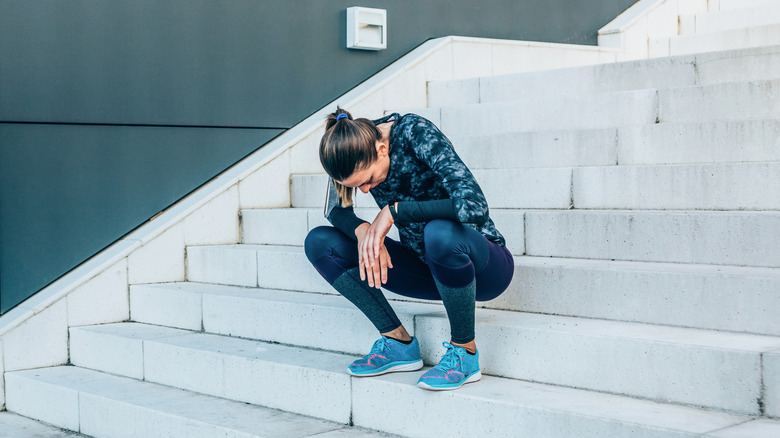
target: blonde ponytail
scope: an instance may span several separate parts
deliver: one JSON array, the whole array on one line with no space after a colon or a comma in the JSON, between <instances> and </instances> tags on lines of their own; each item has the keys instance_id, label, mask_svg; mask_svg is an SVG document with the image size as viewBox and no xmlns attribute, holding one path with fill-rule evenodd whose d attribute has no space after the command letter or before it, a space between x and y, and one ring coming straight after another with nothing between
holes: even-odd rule
<instances>
[{"instance_id":1,"label":"blonde ponytail","mask_svg":"<svg viewBox=\"0 0 780 438\"><path fill-rule=\"evenodd\" d=\"M334 181L334 185L339 199L339 206L344 207L349 207L353 205L352 195L353 195L354 188L348 187Z\"/></svg>"}]
</instances>

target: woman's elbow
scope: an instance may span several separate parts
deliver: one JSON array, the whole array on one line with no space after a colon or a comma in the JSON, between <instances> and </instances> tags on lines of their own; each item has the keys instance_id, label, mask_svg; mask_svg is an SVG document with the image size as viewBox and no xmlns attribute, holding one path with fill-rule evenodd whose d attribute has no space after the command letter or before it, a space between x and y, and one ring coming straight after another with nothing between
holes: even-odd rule
<instances>
[{"instance_id":1,"label":"woman's elbow","mask_svg":"<svg viewBox=\"0 0 780 438\"><path fill-rule=\"evenodd\" d=\"M480 225L486 222L489 218L489 210L487 204L479 204L475 203L470 205L461 205L459 209L458 216L461 222L470 223Z\"/></svg>"}]
</instances>

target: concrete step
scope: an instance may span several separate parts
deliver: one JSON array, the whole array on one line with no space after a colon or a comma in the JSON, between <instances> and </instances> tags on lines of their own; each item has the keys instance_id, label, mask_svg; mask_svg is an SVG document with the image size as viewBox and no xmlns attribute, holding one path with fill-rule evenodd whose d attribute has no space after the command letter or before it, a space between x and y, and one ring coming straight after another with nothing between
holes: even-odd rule
<instances>
[{"instance_id":1,"label":"concrete step","mask_svg":"<svg viewBox=\"0 0 780 438\"><path fill-rule=\"evenodd\" d=\"M432 121L449 137L455 137L469 135L491 135L519 131L589 129L612 128L617 126L655 123L657 118L657 91L651 89L548 98L544 98L439 107L424 109L416 109L410 112L418 113Z\"/></svg>"},{"instance_id":2,"label":"concrete step","mask_svg":"<svg viewBox=\"0 0 780 438\"><path fill-rule=\"evenodd\" d=\"M774 46L684 55L552 70L457 80L432 82L428 83L428 107L434 107L518 100L535 99L632 90L677 88L735 81L762 80L780 77L780 46Z\"/></svg>"},{"instance_id":3,"label":"concrete step","mask_svg":"<svg viewBox=\"0 0 780 438\"><path fill-rule=\"evenodd\" d=\"M763 4L739 9L680 16L680 35L712 33L728 30L755 27L780 23L780 3L776 2L771 2Z\"/></svg>"},{"instance_id":4,"label":"concrete step","mask_svg":"<svg viewBox=\"0 0 780 438\"><path fill-rule=\"evenodd\" d=\"M482 382L445 394L436 394L414 387L421 372L399 373L368 379L353 378L350 390L352 419L356 426L375 428L409 437L451 436L512 436L518 433L536 437L626 436L640 434L644 437L723 436L724 432L738 433L743 431L750 417L713 412L692 408L493 377L485 377ZM131 436L210 437L219 435L232 437L273 436L356 436L376 436L343 426L275 411L271 414L261 408L73 367L60 367L8 373L18 396L33 401L28 405L36 411L82 411L81 424L87 427L110 416L119 420L104 426L111 435L119 437ZM776 422L762 420L752 429L763 428L762 434L774 431ZM156 402L149 400L152 396L163 396L164 400ZM388 403L399 406L391 410L382 410ZM485 421L500 417L502 421ZM753 435L758 438L772 435Z\"/></svg>"},{"instance_id":5,"label":"concrete step","mask_svg":"<svg viewBox=\"0 0 780 438\"><path fill-rule=\"evenodd\" d=\"M716 120L740 120L753 119L766 120L780 118L780 99L778 95L780 80L766 80L767 81L732 82L703 86L674 89L659 90L658 99L659 111L658 118L661 123L676 122L708 122Z\"/></svg>"},{"instance_id":6,"label":"concrete step","mask_svg":"<svg viewBox=\"0 0 780 438\"><path fill-rule=\"evenodd\" d=\"M640 211L592 211L571 210L567 211L527 211L525 216L526 254L536 256L637 261L768 267L780 267L780 212Z\"/></svg>"},{"instance_id":7,"label":"concrete step","mask_svg":"<svg viewBox=\"0 0 780 438\"><path fill-rule=\"evenodd\" d=\"M766 46L772 46L780 44L780 23L759 26L725 30L717 32L658 38L654 38L649 41L649 52L651 57L659 57L728 50Z\"/></svg>"},{"instance_id":8,"label":"concrete step","mask_svg":"<svg viewBox=\"0 0 780 438\"><path fill-rule=\"evenodd\" d=\"M235 245L191 246L186 249L187 281L251 287L262 287L272 289L294 290L332 293L330 286L311 266L306 257L302 246L285 246L240 244ZM297 270L291 270L290 266L307 266Z\"/></svg>"},{"instance_id":9,"label":"concrete step","mask_svg":"<svg viewBox=\"0 0 780 438\"><path fill-rule=\"evenodd\" d=\"M515 258L515 271L514 278L507 291L495 300L479 305L489 308L645 323L780 336L780 320L774 317L774 309L780 309L780 270L775 268L756 268L683 264L615 261L522 256Z\"/></svg>"},{"instance_id":10,"label":"concrete step","mask_svg":"<svg viewBox=\"0 0 780 438\"><path fill-rule=\"evenodd\" d=\"M566 167L653 164L678 164L701 163L780 161L780 120L743 120L622 126L618 128L518 132L452 137L451 140L459 156L471 169L543 167Z\"/></svg>"},{"instance_id":11,"label":"concrete step","mask_svg":"<svg viewBox=\"0 0 780 438\"><path fill-rule=\"evenodd\" d=\"M491 208L568 208L571 204L571 168L559 167L557 168L523 168L521 173L515 169L471 169L472 173L482 189ZM321 191L309 191L310 187L319 185L314 180L322 181L323 185L327 183L327 175L308 174L304 175L291 175L292 208L323 208L325 199ZM376 203L370 195L365 195L355 202L356 207L370 206L378 209ZM521 188L523 190L506 190L510 187Z\"/></svg>"},{"instance_id":12,"label":"concrete step","mask_svg":"<svg viewBox=\"0 0 780 438\"><path fill-rule=\"evenodd\" d=\"M727 210L780 210L780 162L732 163L631 166L596 166L540 168L506 168L472 171L493 209L564 209L568 208L599 209ZM299 181L315 179L318 175L292 175L291 190L297 202L296 207L316 207L318 193L301 193L311 183ZM371 221L379 210L373 210L364 219ZM320 180L327 180L326 175L319 175Z\"/></svg>"},{"instance_id":13,"label":"concrete step","mask_svg":"<svg viewBox=\"0 0 780 438\"><path fill-rule=\"evenodd\" d=\"M622 165L692 163L739 162L780 161L780 120L745 120L743 121L722 121L625 126L618 129L617 140L617 162Z\"/></svg>"},{"instance_id":14,"label":"concrete step","mask_svg":"<svg viewBox=\"0 0 780 438\"><path fill-rule=\"evenodd\" d=\"M347 424L350 416L350 380L345 367L357 357L332 352L318 351L263 342L135 323L121 323L72 329L72 340L71 362L75 365L148 381L213 396L272 408ZM132 373L124 373L132 365Z\"/></svg>"},{"instance_id":15,"label":"concrete step","mask_svg":"<svg viewBox=\"0 0 780 438\"><path fill-rule=\"evenodd\" d=\"M678 403L761 416L762 408L762 384L768 376L760 372L763 353L780 352L780 337L764 337L752 335L742 335L651 325L480 309L477 313L477 337L483 373L524 380L592 390L665 402ZM437 359L443 352L438 346L441 339L449 339L449 323L443 312L439 316L425 315L417 318L416 333L421 343L426 361Z\"/></svg>"},{"instance_id":16,"label":"concrete step","mask_svg":"<svg viewBox=\"0 0 780 438\"><path fill-rule=\"evenodd\" d=\"M569 96L560 98L533 99L421 109L412 112L419 112L439 126L445 134L451 137L470 135L491 135L517 131L589 129L641 124L693 122L702 123L718 120L780 119L780 100L776 96L780 79L775 80L733 82L691 87L654 90L640 90Z\"/></svg>"},{"instance_id":17,"label":"concrete step","mask_svg":"<svg viewBox=\"0 0 780 438\"><path fill-rule=\"evenodd\" d=\"M709 11L718 11L731 10L755 7L769 4L773 4L777 2L777 0L709 0Z\"/></svg>"},{"instance_id":18,"label":"concrete step","mask_svg":"<svg viewBox=\"0 0 780 438\"><path fill-rule=\"evenodd\" d=\"M315 208L291 208L289 209L259 209L242 211L242 243L249 244L274 245L289 245L298 246L302 245L306 236L310 230L318 226L327 226L331 225L323 215L322 210ZM513 254L522 254L524 250L523 243L524 239L522 227L516 226L523 221L523 212L516 210L492 209L490 213L491 218L510 244L509 247ZM378 208L368 209L358 208L354 210L358 216L368 221L372 221L378 212ZM399 240L397 228L393 227L388 234L391 239ZM280 223L285 223L285 233L276 233Z\"/></svg>"},{"instance_id":19,"label":"concrete step","mask_svg":"<svg viewBox=\"0 0 780 438\"><path fill-rule=\"evenodd\" d=\"M695 55L699 85L704 85L724 82L765 80L778 77L780 70L780 46L775 45L755 48L743 49L736 51L725 51L705 53Z\"/></svg>"},{"instance_id":20,"label":"concrete step","mask_svg":"<svg viewBox=\"0 0 780 438\"><path fill-rule=\"evenodd\" d=\"M450 138L459 156L471 169L548 167L610 166L617 164L621 165L780 161L780 120L744 120L740 121L719 121L699 123L671 123L627 126L594 130L587 130L512 132L502 134L456 137Z\"/></svg>"},{"instance_id":21,"label":"concrete step","mask_svg":"<svg viewBox=\"0 0 780 438\"><path fill-rule=\"evenodd\" d=\"M779 348L778 339L762 340L744 336L729 341L723 336L696 336L689 333L668 333L656 342L645 339L652 330L641 326L634 328L633 338L622 339L621 328L612 323L581 336L588 328L578 327L579 335L567 331L566 326L574 326L576 321L549 321L549 317L526 315L543 321L526 321L527 327L497 323L488 315L493 324L479 331L478 337L492 342L482 346L482 369L487 374L503 374L543 382L547 379L582 386L597 386L603 390L614 384L624 392L659 392L668 401L680 396L693 404L719 403L735 411L757 413L761 376L748 370L759 370L760 350ZM122 373L126 363L139 363L143 367L145 380L225 398L273 407L337 421L349 418L349 378L343 370L353 358L320 351L303 350L264 343L170 329L161 335L162 328L126 323L73 329L74 364L116 374ZM422 317L417 334L424 345L441 342L441 325L447 322L443 317ZM323 407L326 402L310 397L304 404L299 399L305 396L306 387L313 384L336 406ZM92 360L93 350L117 352L119 345L125 353L115 358L118 367L101 357ZM578 365L576 371L559 362L563 356L571 364L598 362L600 367L589 372ZM427 362L436 362L443 351L429 346L424 353ZM251 383L272 372L279 380L274 384L267 382ZM507 339L523 339L521 354L518 346L507 347ZM674 341L684 335L693 342L690 346ZM573 351L560 351L572 345L587 346ZM534 361L521 360L533 351ZM507 350L518 352L515 359ZM723 380L736 383L724 386Z\"/></svg>"},{"instance_id":22,"label":"concrete step","mask_svg":"<svg viewBox=\"0 0 780 438\"><path fill-rule=\"evenodd\" d=\"M137 322L238 337L318 349L324 349L362 356L377 338L376 330L355 306L341 296L333 295L186 282L163 284L133 285L130 292L131 306L131 319ZM395 302L394 306L402 323L414 334L414 316L439 312L444 309L440 303Z\"/></svg>"},{"instance_id":23,"label":"concrete step","mask_svg":"<svg viewBox=\"0 0 780 438\"><path fill-rule=\"evenodd\" d=\"M7 412L0 412L0 438L79 438L87 436L72 432L15 414Z\"/></svg>"},{"instance_id":24,"label":"concrete step","mask_svg":"<svg viewBox=\"0 0 780 438\"><path fill-rule=\"evenodd\" d=\"M615 165L617 161L617 152L618 130L614 128L597 129L509 132L501 134L470 135L450 138L458 155L470 169L525 168L569 167L584 166Z\"/></svg>"},{"instance_id":25,"label":"concrete step","mask_svg":"<svg viewBox=\"0 0 780 438\"><path fill-rule=\"evenodd\" d=\"M302 245L306 236L311 229L323 225L331 225L324 216L322 208L281 208L277 209L263 209L245 210L241 211L242 243L251 244L286 245ZM357 216L372 223L379 211L377 207L371 208L354 208ZM399 241L397 228L393 227L387 236ZM281 226L285 232L279 232Z\"/></svg>"},{"instance_id":26,"label":"concrete step","mask_svg":"<svg viewBox=\"0 0 780 438\"><path fill-rule=\"evenodd\" d=\"M771 309L780 308L780 270L773 268L756 268L686 264L635 262L523 256L515 258L515 276L507 291L497 299L479 305L488 308L658 324L773 335L780 335L780 320L771 317ZM264 275L255 280L260 287L330 294L337 293L313 269L300 247L276 247L243 245L237 252L243 254L252 253L254 257L265 260ZM193 258L202 260L204 251L223 255L219 267L238 277L244 275L234 263L229 247L200 247ZM175 326L197 329L201 323L201 318L187 319ZM147 292L140 290L130 293L133 297L144 293L149 301L155 298L155 288ZM197 308L191 312L179 312L168 316L174 318L199 314ZM222 274L223 281L200 280L211 283L236 284ZM390 299L406 299L388 291L384 291ZM154 304L144 307L154 315ZM178 306L185 307L185 302L174 301ZM158 320L140 320L154 323Z\"/></svg>"},{"instance_id":27,"label":"concrete step","mask_svg":"<svg viewBox=\"0 0 780 438\"><path fill-rule=\"evenodd\" d=\"M324 216L321 209L315 208L291 208L289 209L258 209L242 211L242 243L249 244L274 245L291 245L298 246L302 245L309 230L322 225L331 226ZM490 216L507 241L507 245L513 254L524 254L524 243L523 228L523 212L515 209L490 209ZM377 208L369 209L355 208L357 216L372 222L379 210ZM392 239L399 240L397 227L392 227L388 235ZM285 233L277 233L282 223L285 228Z\"/></svg>"},{"instance_id":28,"label":"concrete step","mask_svg":"<svg viewBox=\"0 0 780 438\"><path fill-rule=\"evenodd\" d=\"M780 267L780 213L769 211L740 212L701 211L540 210L527 210L525 214L525 254L533 256L636 261L766 267ZM187 274L190 281L258 287L258 278L265 287L294 290L322 290L324 280L313 272L296 272L295 278L284 278L277 274L286 272L285 263L291 262L303 248L266 245L215 245L187 247ZM257 251L262 251L264 255L260 258Z\"/></svg>"},{"instance_id":29,"label":"concrete step","mask_svg":"<svg viewBox=\"0 0 780 438\"><path fill-rule=\"evenodd\" d=\"M291 207L315 207L323 209L326 197L329 187L328 177L323 173L319 174L295 174L290 176L291 180L291 186L296 186L296 190L291 190ZM370 194L366 194L358 190L353 190L353 202L355 207L376 208L377 206Z\"/></svg>"},{"instance_id":30,"label":"concrete step","mask_svg":"<svg viewBox=\"0 0 780 438\"><path fill-rule=\"evenodd\" d=\"M237 438L264 437L342 437L378 437L386 435L312 418L170 387L71 366L63 366L6 373L8 407L10 411L51 423L58 427L81 432L98 438L109 437L125 438L148 437L194 438L231 437ZM258 386L259 376L243 383L247 388ZM212 379L231 379L212 370L208 375ZM312 392L308 394L298 402L307 404ZM322 409L331 409L331 403Z\"/></svg>"},{"instance_id":31,"label":"concrete step","mask_svg":"<svg viewBox=\"0 0 780 438\"><path fill-rule=\"evenodd\" d=\"M652 399L757 414L762 390L761 354L780 349L780 337L749 335L611 321L478 309L476 333L481 352L482 371L487 374ZM199 285L178 284L165 287L148 286L139 293L146 298L139 306L150 308L152 293L165 297L169 295L149 323L169 324L165 314L186 307L194 317L203 314L203 326L208 332L213 326L219 333L363 355L377 336L376 331L361 313L341 297L263 290L240 290L235 288ZM97 350L103 355L112 348L126 350L142 348L133 324L71 328L71 352L73 364L90 368L106 361L80 359ZM449 322L441 305L396 303L394 307L404 323L421 341L424 362L435 365L443 352L439 344L449 338ZM188 306L173 307L173 301L188 302ZM582 363L599 363L599 367L583 368ZM116 367L96 369L118 373ZM138 326L143 334L151 326ZM160 336L156 329L149 329L156 338ZM137 344L132 348L124 339Z\"/></svg>"},{"instance_id":32,"label":"concrete step","mask_svg":"<svg viewBox=\"0 0 780 438\"><path fill-rule=\"evenodd\" d=\"M572 193L574 209L651 209L674 210L780 210L780 162L764 163L728 163L684 165L622 166L579 167L573 169Z\"/></svg>"},{"instance_id":33,"label":"concrete step","mask_svg":"<svg viewBox=\"0 0 780 438\"><path fill-rule=\"evenodd\" d=\"M645 89L672 88L697 85L694 56L680 57L613 63L549 70L457 80L430 82L428 86L428 107L435 107L519 100L559 98L567 96Z\"/></svg>"},{"instance_id":34,"label":"concrete step","mask_svg":"<svg viewBox=\"0 0 780 438\"><path fill-rule=\"evenodd\" d=\"M370 422L375 428L417 437L434 436L519 436L550 437L618 437L639 435L656 437L715 436L709 433L725 433L714 428L721 426L730 433L740 433L733 427L745 427L732 422L742 418L719 413L698 411L693 408L655 404L647 401L631 399L618 399L614 396L555 387L520 381L509 381L493 377L485 377L480 383L464 387L432 402L431 395L408 385L409 376L398 374L391 374L377 378L354 380L354 410L353 421L358 425ZM378 392L387 394L389 401L400 405L390 413L377 418L371 414L382 406L374 395ZM428 434L415 433L417 424L426 424ZM456 425L447 415L453 411L458 412L459 421ZM774 424L768 424L765 434L774 432ZM485 418L499 418L502 420L485 422ZM418 406L427 406L424 411Z\"/></svg>"}]
</instances>

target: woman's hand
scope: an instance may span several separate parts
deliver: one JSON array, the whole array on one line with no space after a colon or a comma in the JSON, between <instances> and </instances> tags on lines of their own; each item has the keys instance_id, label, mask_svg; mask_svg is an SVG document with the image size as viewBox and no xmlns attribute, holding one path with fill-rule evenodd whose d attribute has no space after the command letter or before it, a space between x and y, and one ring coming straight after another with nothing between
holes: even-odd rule
<instances>
[{"instance_id":1,"label":"woman's hand","mask_svg":"<svg viewBox=\"0 0 780 438\"><path fill-rule=\"evenodd\" d=\"M384 244L384 240L394 221L387 206L380 211L372 224L363 224L356 229L356 236L358 240L359 266L361 280L367 280L371 287L381 288L381 285L387 282L387 269L393 267L390 256Z\"/></svg>"}]
</instances>

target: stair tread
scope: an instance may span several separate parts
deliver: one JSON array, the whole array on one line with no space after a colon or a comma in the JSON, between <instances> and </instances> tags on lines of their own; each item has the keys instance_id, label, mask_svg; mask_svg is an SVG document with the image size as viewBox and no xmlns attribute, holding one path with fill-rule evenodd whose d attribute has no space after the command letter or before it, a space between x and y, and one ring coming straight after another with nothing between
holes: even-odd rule
<instances>
[{"instance_id":1,"label":"stair tread","mask_svg":"<svg viewBox=\"0 0 780 438\"><path fill-rule=\"evenodd\" d=\"M752 84L764 84L776 88L776 83L780 82L780 72L777 76L758 79L738 79L712 83L683 85L664 87L651 87L631 89L597 91L585 94L574 95L554 96L548 98L538 97L521 98L513 100L461 103L439 107L430 107L423 109L428 111L439 109L455 110L466 109L472 109L480 111L488 111L493 108L499 109L520 106L529 106L534 103L546 103L552 101L558 101L562 102L561 106L570 106L581 102L583 107L594 104L593 99L606 98L613 96L624 98L633 95L651 94L659 92L674 93L680 90L715 89L722 87L737 87L748 86ZM591 129L595 130L607 128L612 124L592 127L568 126L560 130L584 130ZM705 123L716 120L671 120L663 123ZM540 131L552 131L556 129L548 126L541 126ZM736 117L731 120L750 120L755 118L747 117ZM772 120L777 119L777 115L768 114L766 120ZM501 131L501 135L511 132L516 132L510 129ZM414 108L405 108L406 112L414 112ZM468 135L460 132L456 136ZM716 119L720 121L727 121L730 119ZM521 132L530 130L522 128ZM679 38L686 38L689 36L682 36Z\"/></svg>"},{"instance_id":2,"label":"stair tread","mask_svg":"<svg viewBox=\"0 0 780 438\"><path fill-rule=\"evenodd\" d=\"M690 14L686 17L680 18L695 17L696 23L696 30L690 34L710 33L710 31L701 32L700 28L704 27L705 29L716 28L720 28L717 30L724 30L747 27L743 23L747 21L751 22L750 27L766 25L775 22L780 21L780 4L771 2L763 4L757 5L752 5L734 10L701 12L694 14Z\"/></svg>"},{"instance_id":3,"label":"stair tread","mask_svg":"<svg viewBox=\"0 0 780 438\"><path fill-rule=\"evenodd\" d=\"M467 398L487 400L495 400L540 411L565 411L578 415L606 418L612 420L662 428L697 433L703 433L723 427L727 427L741 421L742 417L681 406L664 404L594 392L489 376L485 376L479 383L465 386L449 395L453 398ZM374 379L361 379L359 383L376 390L380 387L402 387L402 390L417 390L408 387L415 382L419 373L415 373L411 376L398 373L385 375Z\"/></svg>"},{"instance_id":4,"label":"stair tread","mask_svg":"<svg viewBox=\"0 0 780 438\"><path fill-rule=\"evenodd\" d=\"M477 325L485 324L519 328L526 330L554 331L565 332L584 336L607 337L645 341L737 351L767 352L780 349L780 337L746 334L649 324L531 313L480 308L476 310ZM351 304L339 296L264 289L190 283L185 282L147 286L162 290L183 291L192 293L240 297L248 299L302 303L310 305L345 308L352 308ZM446 318L443 307L439 305L407 302L399 302L393 304L398 313L410 313L432 317ZM109 327L98 326L89 330L113 330Z\"/></svg>"},{"instance_id":5,"label":"stair tread","mask_svg":"<svg viewBox=\"0 0 780 438\"><path fill-rule=\"evenodd\" d=\"M144 431L144 423L164 418L183 420L188 428L208 433L210 425L246 436L283 437L309 436L368 437L390 437L385 434L201 394L71 366L9 372L10 379L32 381L77 392L83 396L96 396L102 405L115 405L118 401L121 413L142 411L143 421L133 426L140 432ZM466 386L457 391L439 395L436 404L446 409L464 402L484 404L496 403L539 417L563 413L588 421L594 419L668 431L700 434L712 432L711 436L728 437L747 436L739 434L750 433L752 438L769 437L780 428L780 422L767 419L752 420L747 417L598 393L486 376L480 383ZM413 386L420 372L392 374L370 379L354 379L352 393L401 393L410 395L416 403L434 395ZM416 421L403 422L405 412L400 409L383 419L395 422L395 431L401 431ZM11 417L15 423L19 416L2 412L0 422L4 426ZM68 436L82 436L67 432L41 438L58 438ZM364 410L355 420L367 422ZM1 434L14 429L1 428L0 436L19 436ZM354 409L373 409L358 405ZM178 432L188 432L183 426ZM464 412L468 417L473 412ZM159 428L159 422L152 427Z\"/></svg>"},{"instance_id":6,"label":"stair tread","mask_svg":"<svg viewBox=\"0 0 780 438\"><path fill-rule=\"evenodd\" d=\"M700 33L677 35L665 38L677 39L688 38L688 39L701 38L708 38L731 34L738 32L753 31L766 29L771 30L780 29L780 23L769 23L753 26L744 26L734 27ZM762 45L765 47L778 45L774 42L767 45ZM723 51L731 51L736 49L729 48ZM751 47L744 47L740 49L748 49Z\"/></svg>"},{"instance_id":7,"label":"stair tread","mask_svg":"<svg viewBox=\"0 0 780 438\"><path fill-rule=\"evenodd\" d=\"M712 57L712 53L697 53L695 54L686 54L674 55L661 58L649 58L580 66L566 67L557 69L541 71L532 71L516 73L508 73L504 74L480 77L479 80L502 80L506 78L520 78L532 76L544 76L556 72L565 72L575 74L593 70L612 69L620 70L633 65L640 66L650 63L666 63L674 61L678 61L682 63L693 62L696 56ZM730 49L717 52L720 55L731 58L735 58L747 55L754 55L766 53L780 52L780 44L765 45L767 46ZM474 77L464 79L451 79L430 81L429 84L434 86L444 83L453 83L473 81Z\"/></svg>"},{"instance_id":8,"label":"stair tread","mask_svg":"<svg viewBox=\"0 0 780 438\"><path fill-rule=\"evenodd\" d=\"M153 383L113 375L101 372L73 366L57 367L11 372L11 378L29 379L92 395L110 402L119 402L124 405L184 420L188 426L198 430L211 426L237 433L247 434L240 436L275 437L304 437L344 429L346 426L317 419L206 395ZM369 434L368 436L386 436L381 434ZM143 424L135 426L143 429Z\"/></svg>"},{"instance_id":9,"label":"stair tread","mask_svg":"<svg viewBox=\"0 0 780 438\"><path fill-rule=\"evenodd\" d=\"M120 323L77 327L72 329L144 341L166 344L232 356L242 357L288 365L300 366L304 365L309 368L330 372L343 373L347 366L355 357L344 353L322 350L314 350L303 347L271 343L259 340L245 339L222 335L178 329L133 322ZM317 360L310 360L315 356Z\"/></svg>"},{"instance_id":10,"label":"stair tread","mask_svg":"<svg viewBox=\"0 0 780 438\"><path fill-rule=\"evenodd\" d=\"M767 160L763 161L740 161L718 162L681 163L625 164L588 165L576 166L558 166L536 167L513 167L491 168L482 168L474 169L474 173L480 173L486 175L504 172L532 172L536 171L541 172L565 169L585 170L592 169L617 170L628 169L646 169L667 168L684 170L689 168L724 167L746 167L775 166L780 165L780 160ZM323 173L317 174L297 174L293 173L290 178L327 178L327 174Z\"/></svg>"},{"instance_id":11,"label":"stair tread","mask_svg":"<svg viewBox=\"0 0 780 438\"><path fill-rule=\"evenodd\" d=\"M530 407L534 409L567 411L580 415L591 415L622 421L638 422L642 424L669 425L669 415L683 415L690 419L697 417L703 420L716 422L714 429L729 426L720 422L737 420L741 417L670 404L664 404L607 394L498 377L486 377L481 384L467 386L451 394L456 397L479 398ZM346 376L346 365L355 357L326 351L305 349L216 335L183 331L178 331L181 335L150 339L149 342L228 356L235 356L288 365L298 368L314 369ZM110 326L99 326L80 329L109 332L114 335L136 337L133 333L140 327L137 323L121 323ZM414 385L422 371L391 376L380 379L385 382L409 387ZM614 411L616 405L632 405L631 409L621 412ZM681 424L674 427L686 427Z\"/></svg>"},{"instance_id":12,"label":"stair tread","mask_svg":"<svg viewBox=\"0 0 780 438\"><path fill-rule=\"evenodd\" d=\"M31 379L112 400L209 425L222 425L249 434L262 432L263 436L305 436L339 429L345 426L314 419L155 384L111 375L81 368L67 366L34 370L13 372L14 378ZM542 416L550 412L563 412L579 417L595 417L605 420L622 422L641 426L693 433L704 433L738 425L750 418L740 416L593 392L495 377L485 376L480 383L467 386L438 398L438 403L449 404L468 399L475 403L499 403L529 410ZM417 391L414 398L427 398L430 394L413 386L423 371L393 374L369 379L352 378L354 382L353 392L366 388L378 395L390 391Z\"/></svg>"},{"instance_id":13,"label":"stair tread","mask_svg":"<svg viewBox=\"0 0 780 438\"><path fill-rule=\"evenodd\" d=\"M713 274L751 276L773 278L780 278L780 268L770 267L723 265L663 262L595 259L567 257L553 257L526 255L514 255L515 266L554 266L577 267L601 270L621 270L663 272L674 272L696 274ZM261 251L299 253L304 253L303 245L230 244L229 244L227 245L194 246L202 248L225 248L249 251ZM780 215L780 212L733 212L740 214L759 214L766 213L773 216ZM599 211L588 210L575 213L593 214ZM646 212L662 215L668 214L668 212L648 211ZM705 213L700 211L694 211L690 214ZM632 210L626 214L634 213L639 210ZM731 212L712 212L718 214L722 214ZM549 212L549 210L537 210L541 212ZM516 210L520 213L529 210ZM562 212L571 213L572 211L563 210ZM310 210L305 207L300 210Z\"/></svg>"}]
</instances>

